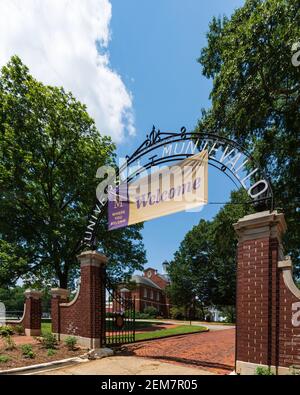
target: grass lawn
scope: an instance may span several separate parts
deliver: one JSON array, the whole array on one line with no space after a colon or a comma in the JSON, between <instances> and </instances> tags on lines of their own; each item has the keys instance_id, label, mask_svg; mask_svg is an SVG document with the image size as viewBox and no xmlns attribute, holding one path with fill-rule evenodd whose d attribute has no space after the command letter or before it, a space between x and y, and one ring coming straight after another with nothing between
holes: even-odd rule
<instances>
[{"instance_id":1,"label":"grass lawn","mask_svg":"<svg viewBox=\"0 0 300 395\"><path fill-rule=\"evenodd\" d=\"M180 326L173 328L168 329L164 329L157 331L147 332L143 333L139 333L135 335L135 341L142 340L154 339L158 338L168 336L192 333L202 332L207 330L207 328L200 326L196 326L180 325Z\"/></svg>"},{"instance_id":2,"label":"grass lawn","mask_svg":"<svg viewBox=\"0 0 300 395\"><path fill-rule=\"evenodd\" d=\"M136 330L140 330L146 328L150 328L156 325L163 324L162 322L158 321L149 322L147 321L136 321L135 324L135 328ZM43 335L47 333L51 333L51 322L42 322L41 326L42 334Z\"/></svg>"},{"instance_id":3,"label":"grass lawn","mask_svg":"<svg viewBox=\"0 0 300 395\"><path fill-rule=\"evenodd\" d=\"M42 335L44 335L48 333L51 333L51 325L53 324L49 323L43 323L42 321L41 327Z\"/></svg>"}]
</instances>

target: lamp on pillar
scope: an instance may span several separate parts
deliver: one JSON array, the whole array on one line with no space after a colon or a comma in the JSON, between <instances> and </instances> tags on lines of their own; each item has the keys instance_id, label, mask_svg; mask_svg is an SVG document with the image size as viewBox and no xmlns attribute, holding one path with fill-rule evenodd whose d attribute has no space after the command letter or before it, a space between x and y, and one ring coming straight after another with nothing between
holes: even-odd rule
<instances>
[{"instance_id":1,"label":"lamp on pillar","mask_svg":"<svg viewBox=\"0 0 300 395\"><path fill-rule=\"evenodd\" d=\"M252 188L252 195L256 197L253 198L253 205L256 211L257 212L261 212L269 210L271 211L274 209L273 204L273 198L269 196L268 192L266 191L262 193L259 193L264 189L265 185L263 184L258 184Z\"/></svg>"}]
</instances>

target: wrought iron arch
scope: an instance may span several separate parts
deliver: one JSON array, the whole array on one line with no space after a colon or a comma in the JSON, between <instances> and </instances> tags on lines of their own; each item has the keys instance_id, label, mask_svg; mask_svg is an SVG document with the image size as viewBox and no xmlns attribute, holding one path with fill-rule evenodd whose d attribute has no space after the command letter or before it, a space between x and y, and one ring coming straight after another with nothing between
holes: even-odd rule
<instances>
[{"instance_id":1,"label":"wrought iron arch","mask_svg":"<svg viewBox=\"0 0 300 395\"><path fill-rule=\"evenodd\" d=\"M229 178L233 182L236 187L242 187L248 190L249 200L247 203L255 205L256 209L259 211L266 208L273 209L274 206L273 195L271 184L265 173L255 161L251 154L239 144L233 140L217 135L218 134L188 132L185 127L181 128L180 132L162 132L153 126L151 132L147 135L145 140L134 152L131 156L126 156L125 162L117 171L117 180L112 180L115 188L120 182L121 175L131 166L137 162L137 169L128 175L121 181L129 183L132 182L140 175L141 171L150 169L152 167L185 159L204 149L208 150L209 165L219 170ZM96 248L96 234L101 220L105 214L108 202L106 190L104 196L97 201L91 214L83 240L79 248L80 250L86 247L92 248ZM164 153L168 145L189 142L194 150L193 152L173 153L162 155L157 154L150 156L153 152L162 149ZM240 164L238 170L235 166L242 156L246 159ZM255 182L247 189L245 184L245 180ZM242 178L239 174L240 170L247 171L246 176ZM146 159L145 163L141 164L141 159ZM215 154L219 151L221 158Z\"/></svg>"}]
</instances>

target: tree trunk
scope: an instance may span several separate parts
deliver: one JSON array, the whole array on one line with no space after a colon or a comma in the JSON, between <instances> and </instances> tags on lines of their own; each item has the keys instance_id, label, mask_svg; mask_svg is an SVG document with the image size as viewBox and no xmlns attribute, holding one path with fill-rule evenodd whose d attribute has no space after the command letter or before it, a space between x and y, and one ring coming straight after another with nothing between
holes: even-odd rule
<instances>
[{"instance_id":1,"label":"tree trunk","mask_svg":"<svg viewBox=\"0 0 300 395\"><path fill-rule=\"evenodd\" d=\"M65 273L61 273L59 276L59 284L60 288L65 289L67 289L68 285L68 275Z\"/></svg>"}]
</instances>

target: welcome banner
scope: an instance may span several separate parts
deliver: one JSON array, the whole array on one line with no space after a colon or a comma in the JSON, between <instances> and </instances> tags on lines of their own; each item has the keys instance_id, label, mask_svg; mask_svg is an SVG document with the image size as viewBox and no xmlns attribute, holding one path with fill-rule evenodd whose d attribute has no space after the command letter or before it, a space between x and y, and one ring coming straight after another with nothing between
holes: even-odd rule
<instances>
[{"instance_id":1,"label":"welcome banner","mask_svg":"<svg viewBox=\"0 0 300 395\"><path fill-rule=\"evenodd\" d=\"M178 212L192 209L208 203L208 152L205 150L172 166L163 168L136 181L130 184L122 184L120 187L109 192L108 211L109 230L121 228L130 225Z\"/></svg>"}]
</instances>

